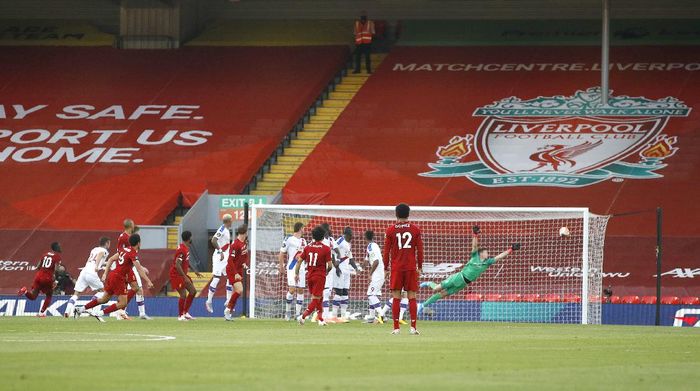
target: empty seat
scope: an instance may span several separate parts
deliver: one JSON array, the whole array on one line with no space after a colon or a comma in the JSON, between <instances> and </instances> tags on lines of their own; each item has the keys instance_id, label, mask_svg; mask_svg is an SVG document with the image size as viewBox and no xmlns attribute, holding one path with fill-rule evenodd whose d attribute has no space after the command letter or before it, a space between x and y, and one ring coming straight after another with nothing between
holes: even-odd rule
<instances>
[{"instance_id":1,"label":"empty seat","mask_svg":"<svg viewBox=\"0 0 700 391\"><path fill-rule=\"evenodd\" d=\"M641 303L644 304L656 304L657 300L657 297L655 296L643 296L641 299Z\"/></svg>"},{"instance_id":2,"label":"empty seat","mask_svg":"<svg viewBox=\"0 0 700 391\"><path fill-rule=\"evenodd\" d=\"M621 302L624 304L639 304L641 303L641 299L639 296L631 295L627 295L629 296L624 296L621 298Z\"/></svg>"},{"instance_id":3,"label":"empty seat","mask_svg":"<svg viewBox=\"0 0 700 391\"><path fill-rule=\"evenodd\" d=\"M681 300L679 297L675 296L663 296L661 300L661 303L664 304L675 304L673 305L681 304Z\"/></svg>"},{"instance_id":4,"label":"empty seat","mask_svg":"<svg viewBox=\"0 0 700 391\"><path fill-rule=\"evenodd\" d=\"M688 296L681 298L681 304L686 305L700 305L700 297Z\"/></svg>"}]
</instances>

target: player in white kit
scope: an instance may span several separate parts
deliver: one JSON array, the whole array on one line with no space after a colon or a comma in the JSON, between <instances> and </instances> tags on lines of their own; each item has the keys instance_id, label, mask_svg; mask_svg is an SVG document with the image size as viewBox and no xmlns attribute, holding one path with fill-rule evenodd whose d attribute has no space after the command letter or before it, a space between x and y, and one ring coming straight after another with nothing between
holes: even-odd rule
<instances>
[{"instance_id":1,"label":"player in white kit","mask_svg":"<svg viewBox=\"0 0 700 391\"><path fill-rule=\"evenodd\" d=\"M109 254L109 250L111 243L109 237L101 237L99 241L99 246L93 248L84 267L81 271L79 275L74 288L74 292L68 302L64 315L66 317L70 316L80 295L84 294L89 287L93 293L93 299L97 298L104 287L103 283L98 275L99 271L104 269Z\"/></svg>"},{"instance_id":2,"label":"player in white kit","mask_svg":"<svg viewBox=\"0 0 700 391\"><path fill-rule=\"evenodd\" d=\"M207 301L205 302L207 312L213 313L212 301L221 278L226 276L226 267L231 245L231 234L230 229L232 225L232 216L226 213L222 218L222 224L211 239L211 242L215 250L212 256L212 272L213 276L209 285ZM226 278L226 297L228 302L233 292L233 287Z\"/></svg>"},{"instance_id":3,"label":"player in white kit","mask_svg":"<svg viewBox=\"0 0 700 391\"><path fill-rule=\"evenodd\" d=\"M337 271L336 267L337 261L337 245L335 240L332 236L331 227L327 222L320 225L326 232L326 236L322 242L324 244L331 248L331 255L333 259L333 266L326 276L326 278L322 301L323 313L323 319L328 323L335 323L335 319L331 318L330 307L330 303L332 290Z\"/></svg>"},{"instance_id":4,"label":"player in white kit","mask_svg":"<svg viewBox=\"0 0 700 391\"><path fill-rule=\"evenodd\" d=\"M333 286L334 293L333 306L330 319L335 318L336 322L345 323L349 322L346 316L349 301L349 292L352 273L362 271L354 261L351 249L351 243L353 236L353 230L349 227L345 227L343 231L343 235L336 240L337 248L337 267L334 279Z\"/></svg>"},{"instance_id":5,"label":"player in white kit","mask_svg":"<svg viewBox=\"0 0 700 391\"><path fill-rule=\"evenodd\" d=\"M374 241L374 232L370 230L365 232L365 239L367 243L366 262L367 260L371 277L369 286L367 291L369 312L367 319L367 323L373 323L379 320L376 313L381 308L381 295L382 289L385 279L385 274L382 254L379 246Z\"/></svg>"},{"instance_id":6,"label":"player in white kit","mask_svg":"<svg viewBox=\"0 0 700 391\"><path fill-rule=\"evenodd\" d=\"M303 262L297 258L306 245L306 240L302 237L303 233L304 224L300 222L296 222L293 229L293 234L285 238L281 247L278 259L281 274L286 271L288 286L288 291L286 295L285 316L285 320L295 319L300 316L304 298L304 290L306 286L306 268L304 265L300 268L298 282L296 282L295 266L297 262ZM291 317L291 306L296 296L295 316Z\"/></svg>"}]
</instances>

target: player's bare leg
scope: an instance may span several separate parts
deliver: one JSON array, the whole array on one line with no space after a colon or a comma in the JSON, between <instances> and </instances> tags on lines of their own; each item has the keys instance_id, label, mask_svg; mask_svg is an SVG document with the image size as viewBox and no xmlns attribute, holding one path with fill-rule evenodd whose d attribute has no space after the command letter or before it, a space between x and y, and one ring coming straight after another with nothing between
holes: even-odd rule
<instances>
[{"instance_id":1,"label":"player's bare leg","mask_svg":"<svg viewBox=\"0 0 700 391\"><path fill-rule=\"evenodd\" d=\"M292 286L290 286L288 291L286 295L285 314L285 320L288 321L291 319L291 312L292 304L297 293L297 288Z\"/></svg>"},{"instance_id":2,"label":"player's bare leg","mask_svg":"<svg viewBox=\"0 0 700 391\"><path fill-rule=\"evenodd\" d=\"M193 284L188 278L185 282L185 287L187 291L187 296L186 296L183 310L184 310L183 316L188 320L194 320L195 318L189 314L189 310L196 295L197 291Z\"/></svg>"},{"instance_id":3,"label":"player's bare leg","mask_svg":"<svg viewBox=\"0 0 700 391\"><path fill-rule=\"evenodd\" d=\"M188 321L188 319L184 317L185 310L185 306L187 295L187 291L188 290L183 287L177 291L179 295L178 304L178 321Z\"/></svg>"},{"instance_id":4,"label":"player's bare leg","mask_svg":"<svg viewBox=\"0 0 700 391\"><path fill-rule=\"evenodd\" d=\"M313 296L307 308L302 315L299 316L298 320L300 325L304 325L307 317L312 313L316 311L318 318L317 317L319 326L325 326L326 324L323 318L323 312L324 308L322 302L322 296Z\"/></svg>"},{"instance_id":5,"label":"player's bare leg","mask_svg":"<svg viewBox=\"0 0 700 391\"><path fill-rule=\"evenodd\" d=\"M228 301L226 307L224 311L224 316L226 321L233 321L232 315L234 311L236 303L243 291L242 278L238 273L235 277L237 281L233 285L233 293L231 297Z\"/></svg>"}]
</instances>

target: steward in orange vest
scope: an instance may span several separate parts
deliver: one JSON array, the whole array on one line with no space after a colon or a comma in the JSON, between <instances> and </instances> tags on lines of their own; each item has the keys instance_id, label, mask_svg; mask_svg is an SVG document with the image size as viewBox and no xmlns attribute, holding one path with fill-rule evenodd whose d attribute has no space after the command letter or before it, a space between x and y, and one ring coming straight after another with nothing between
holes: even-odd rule
<instances>
[{"instance_id":1,"label":"steward in orange vest","mask_svg":"<svg viewBox=\"0 0 700 391\"><path fill-rule=\"evenodd\" d=\"M355 21L354 27L355 45L356 43L355 56L355 67L353 73L360 73L360 65L361 57L364 53L367 73L371 73L371 57L370 59L372 37L375 33L374 21L368 20L366 14L363 12L360 17L360 19Z\"/></svg>"}]
</instances>

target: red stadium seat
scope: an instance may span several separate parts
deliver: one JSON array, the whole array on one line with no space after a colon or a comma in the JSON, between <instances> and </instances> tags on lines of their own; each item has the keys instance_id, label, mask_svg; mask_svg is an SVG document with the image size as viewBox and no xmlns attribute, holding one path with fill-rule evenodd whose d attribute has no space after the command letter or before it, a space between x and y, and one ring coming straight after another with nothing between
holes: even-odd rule
<instances>
[{"instance_id":1,"label":"red stadium seat","mask_svg":"<svg viewBox=\"0 0 700 391\"><path fill-rule=\"evenodd\" d=\"M527 294L523 295L523 301L528 302L536 303L537 302L542 302L544 301L542 296L539 294Z\"/></svg>"},{"instance_id":2,"label":"red stadium seat","mask_svg":"<svg viewBox=\"0 0 700 391\"><path fill-rule=\"evenodd\" d=\"M681 304L686 305L700 305L700 297L686 296L688 297L682 297L681 300Z\"/></svg>"},{"instance_id":3,"label":"red stadium seat","mask_svg":"<svg viewBox=\"0 0 700 391\"><path fill-rule=\"evenodd\" d=\"M553 302L559 302L563 301L562 297L560 295L556 294L547 294L543 296L543 301L552 303Z\"/></svg>"},{"instance_id":4,"label":"red stadium seat","mask_svg":"<svg viewBox=\"0 0 700 391\"><path fill-rule=\"evenodd\" d=\"M473 293L469 293L465 295L465 300L470 301L481 301L484 299L484 295L480 294Z\"/></svg>"},{"instance_id":5,"label":"red stadium seat","mask_svg":"<svg viewBox=\"0 0 700 391\"><path fill-rule=\"evenodd\" d=\"M624 304L640 304L641 302L641 298L638 296L631 295L629 296L624 296L621 298L621 302Z\"/></svg>"},{"instance_id":6,"label":"red stadium seat","mask_svg":"<svg viewBox=\"0 0 700 391\"><path fill-rule=\"evenodd\" d=\"M663 296L661 300L661 303L664 304L672 304L676 305L681 304L681 300L679 297L675 296Z\"/></svg>"},{"instance_id":7,"label":"red stadium seat","mask_svg":"<svg viewBox=\"0 0 700 391\"><path fill-rule=\"evenodd\" d=\"M563 299L564 302L574 303L578 303L581 301L581 297L577 295L565 295Z\"/></svg>"},{"instance_id":8,"label":"red stadium seat","mask_svg":"<svg viewBox=\"0 0 700 391\"><path fill-rule=\"evenodd\" d=\"M523 296L520 294L505 294L502 299L503 301L516 302L522 302L523 300Z\"/></svg>"},{"instance_id":9,"label":"red stadium seat","mask_svg":"<svg viewBox=\"0 0 700 391\"><path fill-rule=\"evenodd\" d=\"M657 300L656 296L643 296L641 299L641 303L644 304L656 304Z\"/></svg>"},{"instance_id":10,"label":"red stadium seat","mask_svg":"<svg viewBox=\"0 0 700 391\"><path fill-rule=\"evenodd\" d=\"M622 302L621 298L618 296L611 296L609 299L609 303L616 304L621 304Z\"/></svg>"},{"instance_id":11,"label":"red stadium seat","mask_svg":"<svg viewBox=\"0 0 700 391\"><path fill-rule=\"evenodd\" d=\"M499 294L488 294L484 296L484 301L493 302L499 301L503 301L503 295Z\"/></svg>"}]
</instances>

